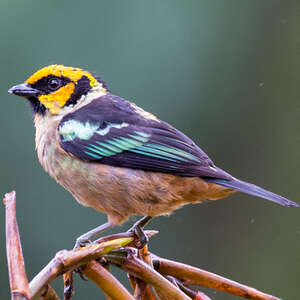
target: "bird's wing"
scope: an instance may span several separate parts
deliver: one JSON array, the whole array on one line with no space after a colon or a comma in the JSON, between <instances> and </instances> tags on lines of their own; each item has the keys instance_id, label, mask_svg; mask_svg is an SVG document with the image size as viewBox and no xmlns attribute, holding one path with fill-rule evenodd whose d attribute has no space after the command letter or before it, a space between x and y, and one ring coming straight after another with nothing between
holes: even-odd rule
<instances>
[{"instance_id":1,"label":"bird's wing","mask_svg":"<svg viewBox=\"0 0 300 300\"><path fill-rule=\"evenodd\" d=\"M215 166L205 153L186 136L167 123L159 120L154 116L144 111L133 104L119 97L109 94L92 101L92 102L74 112L65 116L60 123L58 129L61 147L66 151L83 160L97 162L114 166L166 173L182 176L193 176L231 179L230 175Z\"/></svg>"}]
</instances>

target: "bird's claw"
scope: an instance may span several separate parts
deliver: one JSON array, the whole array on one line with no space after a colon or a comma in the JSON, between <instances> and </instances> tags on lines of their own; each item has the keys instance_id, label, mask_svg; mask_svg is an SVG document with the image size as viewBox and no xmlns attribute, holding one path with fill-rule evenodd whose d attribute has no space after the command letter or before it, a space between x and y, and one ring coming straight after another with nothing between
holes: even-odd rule
<instances>
[{"instance_id":1,"label":"bird's claw","mask_svg":"<svg viewBox=\"0 0 300 300\"><path fill-rule=\"evenodd\" d=\"M128 231L129 232L133 232L135 237L137 238L135 242L135 245L137 249L142 249L149 242L149 238L148 237L145 233L143 229L151 220L153 218L150 216L144 216L144 217L137 221Z\"/></svg>"},{"instance_id":2,"label":"bird's claw","mask_svg":"<svg viewBox=\"0 0 300 300\"><path fill-rule=\"evenodd\" d=\"M134 225L129 231L129 232L133 232L134 235L136 239L135 241L135 245L137 249L141 249L145 247L144 246L148 244L149 240L148 236L147 236L142 228L142 227L137 224L138 225Z\"/></svg>"},{"instance_id":3,"label":"bird's claw","mask_svg":"<svg viewBox=\"0 0 300 300\"><path fill-rule=\"evenodd\" d=\"M74 245L73 250L75 250L79 248L84 247L88 245L93 243L91 240L87 240L79 237L76 241L75 243L75 247Z\"/></svg>"}]
</instances>

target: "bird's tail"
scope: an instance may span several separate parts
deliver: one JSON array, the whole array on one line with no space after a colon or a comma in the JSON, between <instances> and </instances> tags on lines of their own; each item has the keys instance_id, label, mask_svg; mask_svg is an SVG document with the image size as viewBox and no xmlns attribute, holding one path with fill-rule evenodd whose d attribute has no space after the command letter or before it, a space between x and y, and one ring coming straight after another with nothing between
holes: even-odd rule
<instances>
[{"instance_id":1,"label":"bird's tail","mask_svg":"<svg viewBox=\"0 0 300 300\"><path fill-rule=\"evenodd\" d=\"M253 184L242 181L234 178L235 179L230 180L206 177L205 180L208 182L214 183L223 186L227 187L231 189L255 196L269 200L279 204L283 206L292 206L299 207L299 204L298 204L283 197L259 187Z\"/></svg>"}]
</instances>

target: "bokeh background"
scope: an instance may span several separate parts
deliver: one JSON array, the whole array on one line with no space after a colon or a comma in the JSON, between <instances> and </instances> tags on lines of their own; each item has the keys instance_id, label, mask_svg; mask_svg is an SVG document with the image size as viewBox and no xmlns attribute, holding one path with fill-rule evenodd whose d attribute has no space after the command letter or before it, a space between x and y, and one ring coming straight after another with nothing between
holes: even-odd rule
<instances>
[{"instance_id":1,"label":"bokeh background","mask_svg":"<svg viewBox=\"0 0 300 300\"><path fill-rule=\"evenodd\" d=\"M0 121L0 191L1 195L13 189L17 190L17 212L28 275L30 279L61 249L70 249L78 235L104 222L105 216L77 204L69 193L55 183L40 167L34 149L34 131L31 113L25 100L7 94L7 89L13 85L22 82L33 72L45 65L56 63L81 67L97 73L105 79L113 92L135 102L180 129L195 140L217 164L237 177L253 182L300 202L299 180L300 68L300 1L259 0L245 1L234 0L220 1L179 0L149 1L134 0L92 1L35 1L1 0L0 5L0 90L1 98ZM169 217L158 217L148 228L159 229L160 233L151 240L150 247L156 254L203 268L289 300L299 300L300 252L300 234L299 209L285 208L264 200L241 194L235 194L227 199L195 206L189 205ZM1 229L0 234L0 299L8 299L9 293L5 249L4 206L0 210ZM102 292L91 283L76 278L74 299L104 299ZM236 297L202 289L215 300L236 298ZM61 280L53 284L61 294ZM132 224L128 223L116 230L124 230Z\"/></svg>"}]
</instances>

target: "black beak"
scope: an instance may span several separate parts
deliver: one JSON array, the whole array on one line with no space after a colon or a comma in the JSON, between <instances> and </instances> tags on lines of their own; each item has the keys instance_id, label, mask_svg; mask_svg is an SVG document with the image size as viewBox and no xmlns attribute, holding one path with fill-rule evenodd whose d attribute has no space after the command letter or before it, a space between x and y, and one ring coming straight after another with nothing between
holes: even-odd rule
<instances>
[{"instance_id":1,"label":"black beak","mask_svg":"<svg viewBox=\"0 0 300 300\"><path fill-rule=\"evenodd\" d=\"M25 83L24 83L14 86L8 90L8 93L13 94L20 96L27 97L36 97L41 94L40 93L38 90L31 87L27 84Z\"/></svg>"}]
</instances>

